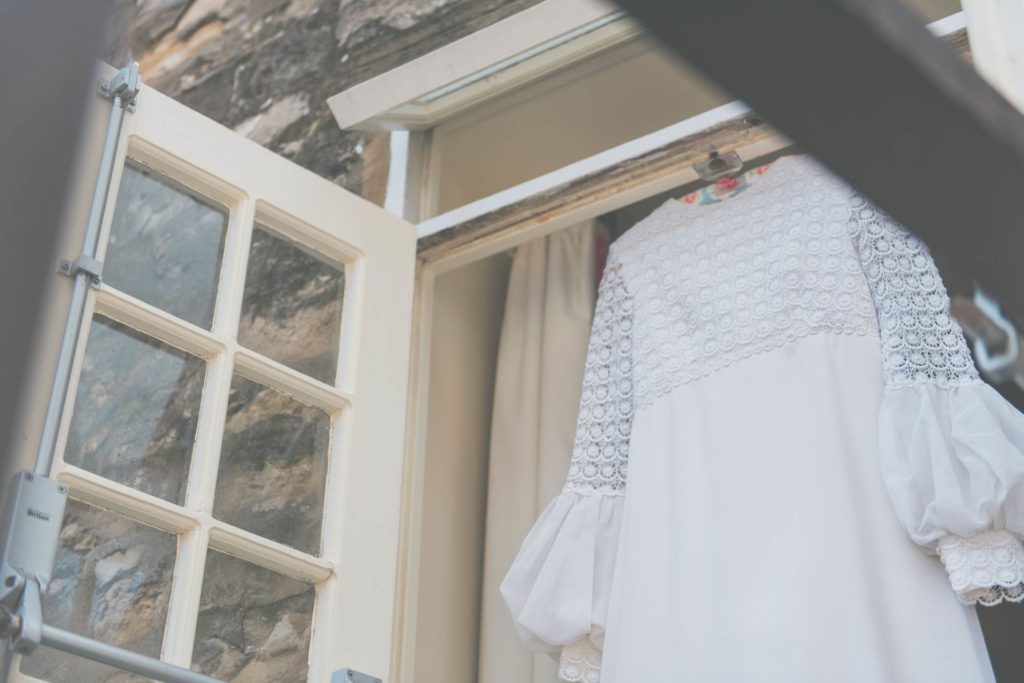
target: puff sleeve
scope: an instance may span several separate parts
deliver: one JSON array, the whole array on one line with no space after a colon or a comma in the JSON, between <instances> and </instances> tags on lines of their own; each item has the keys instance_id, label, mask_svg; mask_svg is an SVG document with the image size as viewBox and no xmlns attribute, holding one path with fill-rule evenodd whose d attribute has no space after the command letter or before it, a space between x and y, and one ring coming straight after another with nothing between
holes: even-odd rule
<instances>
[{"instance_id":1,"label":"puff sleeve","mask_svg":"<svg viewBox=\"0 0 1024 683\"><path fill-rule=\"evenodd\" d=\"M937 269L925 245L864 198L854 194L851 206L850 231L875 303L881 340L885 389L879 420L879 452L883 477L898 517L914 542L939 555L959 598L966 604L994 605L1004 600L1019 601L1024 597L1024 548L1020 542L1024 529L1024 416L978 376L962 332L949 313L949 299Z\"/></svg>"},{"instance_id":2,"label":"puff sleeve","mask_svg":"<svg viewBox=\"0 0 1024 683\"><path fill-rule=\"evenodd\" d=\"M623 510L633 412L633 378L632 345L633 302L613 248L600 285L587 356L575 440L567 481L561 493L546 508L526 538L500 589L511 612L521 639L531 649L549 652L560 657L559 673L562 680L596 682L600 678L601 652Z\"/></svg>"}]
</instances>

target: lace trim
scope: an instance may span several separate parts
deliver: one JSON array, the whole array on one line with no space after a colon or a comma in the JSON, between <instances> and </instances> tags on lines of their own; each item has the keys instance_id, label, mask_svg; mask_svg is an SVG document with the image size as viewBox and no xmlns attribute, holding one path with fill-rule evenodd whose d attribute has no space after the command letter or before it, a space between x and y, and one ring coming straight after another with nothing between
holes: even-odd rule
<instances>
[{"instance_id":1,"label":"lace trim","mask_svg":"<svg viewBox=\"0 0 1024 683\"><path fill-rule=\"evenodd\" d=\"M576 435L565 492L594 493L616 493L625 490L629 445L634 411L633 390L633 300L625 286L619 264L610 256L600 285L586 361Z\"/></svg>"},{"instance_id":2,"label":"lace trim","mask_svg":"<svg viewBox=\"0 0 1024 683\"><path fill-rule=\"evenodd\" d=\"M602 658L602 653L587 637L562 648L559 666L559 678L563 681L574 683L580 682L589 683L599 683Z\"/></svg>"},{"instance_id":3,"label":"lace trim","mask_svg":"<svg viewBox=\"0 0 1024 683\"><path fill-rule=\"evenodd\" d=\"M615 243L628 286L635 298L634 372L636 410L640 410L682 384L695 381L753 355L769 351L806 336L821 333L864 335L877 332L876 308L846 227L849 212L849 191L832 175L801 157L783 157L745 193L724 203L700 206L669 200Z\"/></svg>"},{"instance_id":4,"label":"lace trim","mask_svg":"<svg viewBox=\"0 0 1024 683\"><path fill-rule=\"evenodd\" d=\"M950 582L959 599L966 605L993 606L1004 601L1015 602L1024 601L1024 547L1019 539L1006 530L994 530L980 533L969 538L949 534L938 541L937 550L949 576Z\"/></svg>"},{"instance_id":5,"label":"lace trim","mask_svg":"<svg viewBox=\"0 0 1024 683\"><path fill-rule=\"evenodd\" d=\"M849 228L875 300L882 346L884 375L887 389L899 388L923 382L933 383L949 387L977 382L979 378L961 329L949 314L949 299L938 271L925 245L918 239L866 199L851 190Z\"/></svg>"},{"instance_id":6,"label":"lace trim","mask_svg":"<svg viewBox=\"0 0 1024 683\"><path fill-rule=\"evenodd\" d=\"M618 489L598 488L590 486L574 486L566 484L560 493L567 494L575 494L593 496L603 496L610 497L625 496L625 488Z\"/></svg>"},{"instance_id":7,"label":"lace trim","mask_svg":"<svg viewBox=\"0 0 1024 683\"><path fill-rule=\"evenodd\" d=\"M950 389L967 386L987 384L980 377L966 377L949 380L937 380L929 381L928 383L943 389ZM895 385L885 387L884 391L887 392L909 388L921 382L901 382Z\"/></svg>"}]
</instances>

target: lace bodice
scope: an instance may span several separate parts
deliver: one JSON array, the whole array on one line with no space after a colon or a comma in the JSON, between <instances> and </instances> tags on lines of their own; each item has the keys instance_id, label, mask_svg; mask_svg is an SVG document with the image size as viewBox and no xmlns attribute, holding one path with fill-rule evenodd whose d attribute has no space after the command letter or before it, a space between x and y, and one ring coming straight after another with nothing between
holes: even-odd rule
<instances>
[{"instance_id":1,"label":"lace bodice","mask_svg":"<svg viewBox=\"0 0 1024 683\"><path fill-rule=\"evenodd\" d=\"M626 284L634 295L636 308L635 375L637 408L642 408L680 384L693 381L751 355L775 348L793 339L820 332L863 334L876 330L875 313L870 294L844 224L849 211L846 193L825 175L806 173L805 165L783 161L743 195L713 206L690 206L671 200L626 234L616 245Z\"/></svg>"},{"instance_id":2,"label":"lace bodice","mask_svg":"<svg viewBox=\"0 0 1024 683\"><path fill-rule=\"evenodd\" d=\"M924 381L950 385L979 381L961 330L948 314L948 300L936 267L922 243L808 156L793 156L777 160L763 178L743 194L721 203L705 206L669 200L613 244L597 303L580 409L577 436L566 490L615 495L624 491L632 416L681 384L695 381L749 356L774 349L811 334L880 334L887 389Z\"/></svg>"}]
</instances>

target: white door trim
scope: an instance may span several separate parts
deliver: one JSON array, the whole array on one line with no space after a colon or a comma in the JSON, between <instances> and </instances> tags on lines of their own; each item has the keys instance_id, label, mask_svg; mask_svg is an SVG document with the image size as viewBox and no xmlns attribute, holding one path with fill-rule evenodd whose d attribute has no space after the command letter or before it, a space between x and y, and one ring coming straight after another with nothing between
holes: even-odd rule
<instances>
[{"instance_id":1,"label":"white door trim","mask_svg":"<svg viewBox=\"0 0 1024 683\"><path fill-rule=\"evenodd\" d=\"M545 0L533 6L328 98L328 104L341 129L380 130L423 129L474 105L532 81L637 35L640 29L608 0Z\"/></svg>"}]
</instances>

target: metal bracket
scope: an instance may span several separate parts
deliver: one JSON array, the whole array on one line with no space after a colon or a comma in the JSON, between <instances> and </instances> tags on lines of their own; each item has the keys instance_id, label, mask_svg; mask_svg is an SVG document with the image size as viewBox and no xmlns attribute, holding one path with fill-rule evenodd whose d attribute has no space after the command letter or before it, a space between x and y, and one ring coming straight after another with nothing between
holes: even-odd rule
<instances>
[{"instance_id":1,"label":"metal bracket","mask_svg":"<svg viewBox=\"0 0 1024 683\"><path fill-rule=\"evenodd\" d=\"M1000 383L1012 381L1024 389L1024 344L1013 322L1002 313L999 304L979 289L975 289L971 296L963 295L953 296L950 301L950 312L963 329L965 335L972 345L977 366L981 373L992 382Z\"/></svg>"},{"instance_id":2,"label":"metal bracket","mask_svg":"<svg viewBox=\"0 0 1024 683\"><path fill-rule=\"evenodd\" d=\"M41 592L50 579L57 551L68 488L58 482L23 470L14 476L7 493L6 507L2 530L2 553L0 559L0 605L4 612L4 636L12 638L14 651L24 654L30 653L42 642L42 623Z\"/></svg>"},{"instance_id":3,"label":"metal bracket","mask_svg":"<svg viewBox=\"0 0 1024 683\"><path fill-rule=\"evenodd\" d=\"M133 60L129 65L121 69L115 77L109 81L103 79L99 85L99 93L106 99L113 101L120 97L121 107L133 113L136 109L137 103L136 98L142 85L139 73L139 63Z\"/></svg>"},{"instance_id":4,"label":"metal bracket","mask_svg":"<svg viewBox=\"0 0 1024 683\"><path fill-rule=\"evenodd\" d=\"M42 639L43 621L41 599L41 588L37 579L33 577L25 583L24 590L16 616L18 630L12 639L12 649L19 654L31 654L41 643Z\"/></svg>"},{"instance_id":5,"label":"metal bracket","mask_svg":"<svg viewBox=\"0 0 1024 683\"><path fill-rule=\"evenodd\" d=\"M79 273L83 273L88 276L91 284L94 288L99 288L101 283L102 269L102 262L85 254L81 254L74 261L62 260L60 265L59 272L64 275L73 278L77 277Z\"/></svg>"},{"instance_id":6,"label":"metal bracket","mask_svg":"<svg viewBox=\"0 0 1024 683\"><path fill-rule=\"evenodd\" d=\"M1006 335L1005 349L993 353L984 335L978 335L974 340L976 358L980 370L995 381L1015 380L1020 385L1024 379L1024 368L1021 355L1019 335L1012 322L1003 315L998 304L979 289L975 292L974 303L986 318Z\"/></svg>"},{"instance_id":7,"label":"metal bracket","mask_svg":"<svg viewBox=\"0 0 1024 683\"><path fill-rule=\"evenodd\" d=\"M733 175L740 172L743 167L743 162L738 153L734 151L723 153L713 150L705 160L694 164L694 168L702 180L713 181L728 175Z\"/></svg>"},{"instance_id":8,"label":"metal bracket","mask_svg":"<svg viewBox=\"0 0 1024 683\"><path fill-rule=\"evenodd\" d=\"M334 672L331 679L331 683L383 683L381 679L356 671L347 668Z\"/></svg>"}]
</instances>

